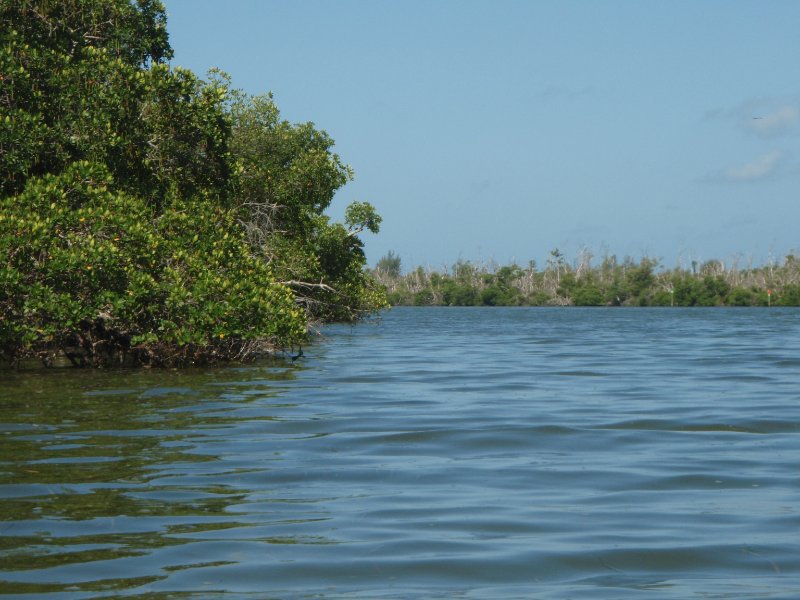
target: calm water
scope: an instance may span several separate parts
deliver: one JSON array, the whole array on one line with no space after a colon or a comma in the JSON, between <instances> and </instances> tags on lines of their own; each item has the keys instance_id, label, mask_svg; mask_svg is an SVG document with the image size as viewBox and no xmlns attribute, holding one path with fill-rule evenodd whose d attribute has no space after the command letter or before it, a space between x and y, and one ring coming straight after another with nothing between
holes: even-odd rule
<instances>
[{"instance_id":1,"label":"calm water","mask_svg":"<svg viewBox=\"0 0 800 600\"><path fill-rule=\"evenodd\" d=\"M534 598L551 599L686 598L800 598L800 310L752 309L425 309L394 309L374 324L329 328L299 363L174 372L0 372L0 594L45 598Z\"/></svg>"}]
</instances>

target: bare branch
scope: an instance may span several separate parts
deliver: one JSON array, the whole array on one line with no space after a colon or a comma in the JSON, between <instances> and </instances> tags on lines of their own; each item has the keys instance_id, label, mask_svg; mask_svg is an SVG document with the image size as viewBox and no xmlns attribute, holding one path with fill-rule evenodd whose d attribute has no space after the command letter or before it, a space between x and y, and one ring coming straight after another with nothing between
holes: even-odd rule
<instances>
[{"instance_id":1,"label":"bare branch","mask_svg":"<svg viewBox=\"0 0 800 600\"><path fill-rule=\"evenodd\" d=\"M303 288L308 289L319 289L331 292L336 293L335 289L321 282L319 283L314 283L291 280L289 281L283 281L277 282L284 285Z\"/></svg>"}]
</instances>

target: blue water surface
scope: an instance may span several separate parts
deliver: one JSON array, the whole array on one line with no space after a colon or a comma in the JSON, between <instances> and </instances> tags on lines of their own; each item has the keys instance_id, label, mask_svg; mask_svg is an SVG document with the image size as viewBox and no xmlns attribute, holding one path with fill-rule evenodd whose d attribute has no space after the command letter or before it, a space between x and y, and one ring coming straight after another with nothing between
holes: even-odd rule
<instances>
[{"instance_id":1,"label":"blue water surface","mask_svg":"<svg viewBox=\"0 0 800 600\"><path fill-rule=\"evenodd\" d=\"M596 598L799 598L800 587L800 309L397 308L359 326L328 326L299 361L180 371L40 371L0 372L0 594L35 598Z\"/></svg>"}]
</instances>

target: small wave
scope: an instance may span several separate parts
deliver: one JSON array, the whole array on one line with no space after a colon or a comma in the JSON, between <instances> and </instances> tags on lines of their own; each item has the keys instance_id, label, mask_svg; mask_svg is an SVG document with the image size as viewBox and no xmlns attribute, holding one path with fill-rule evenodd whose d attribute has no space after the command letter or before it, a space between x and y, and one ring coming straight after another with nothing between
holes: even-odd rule
<instances>
[{"instance_id":1,"label":"small wave","mask_svg":"<svg viewBox=\"0 0 800 600\"><path fill-rule=\"evenodd\" d=\"M552 374L559 376L574 377L605 377L608 375L602 372L586 370L573 370L569 371L557 371Z\"/></svg>"},{"instance_id":2,"label":"small wave","mask_svg":"<svg viewBox=\"0 0 800 600\"><path fill-rule=\"evenodd\" d=\"M642 419L617 422L599 426L597 429L627 430L662 431L705 433L703 432L714 433L722 432L739 433L762 434L795 433L800 432L800 423L793 421L765 420L743 422L721 423L694 423L682 421L651 419Z\"/></svg>"}]
</instances>

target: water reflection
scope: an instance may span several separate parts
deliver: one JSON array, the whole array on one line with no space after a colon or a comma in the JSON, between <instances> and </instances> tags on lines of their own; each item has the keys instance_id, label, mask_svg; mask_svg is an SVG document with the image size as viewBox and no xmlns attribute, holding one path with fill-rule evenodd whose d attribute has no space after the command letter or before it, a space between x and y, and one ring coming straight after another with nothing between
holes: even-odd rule
<instances>
[{"instance_id":1,"label":"water reflection","mask_svg":"<svg viewBox=\"0 0 800 600\"><path fill-rule=\"evenodd\" d=\"M259 477L258 494L247 485L281 455L276 450L257 464L241 464L213 452L213 448L245 443L250 429L281 420L295 405L278 401L287 383L293 381L300 366L263 365L238 369L172 372L154 371L86 372L2 372L3 393L0 408L0 544L3 572L13 574L13 580L0 581L0 593L98 592L129 589L166 578L170 572L232 564L233 560L186 562L192 557L163 552L205 539L240 538L267 544L329 543L325 536L287 534L283 525L307 522L296 510L281 511L280 506L298 501L278 494L266 501L263 477ZM239 510L253 494L270 507L262 510L257 523L252 522L253 508ZM149 558L158 550L157 567ZM138 569L148 574L130 577ZM104 576L96 577L101 564Z\"/></svg>"},{"instance_id":2,"label":"water reflection","mask_svg":"<svg viewBox=\"0 0 800 600\"><path fill-rule=\"evenodd\" d=\"M680 311L411 309L389 313L380 325L328 328L326 340L306 352L303 362L177 372L7 372L0 379L0 592L44 597L239 598L565 598L616 599L651 594L676 600L694 596L800 598L800 553L796 466L799 428L800 311Z\"/></svg>"}]
</instances>

